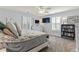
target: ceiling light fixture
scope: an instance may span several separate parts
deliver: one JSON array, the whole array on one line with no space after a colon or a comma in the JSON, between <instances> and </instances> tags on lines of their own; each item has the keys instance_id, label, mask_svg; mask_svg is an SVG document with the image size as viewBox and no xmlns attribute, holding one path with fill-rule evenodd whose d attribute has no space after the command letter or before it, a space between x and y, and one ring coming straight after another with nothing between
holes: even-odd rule
<instances>
[{"instance_id":1,"label":"ceiling light fixture","mask_svg":"<svg viewBox=\"0 0 79 59\"><path fill-rule=\"evenodd\" d=\"M46 6L39 6L39 13L44 14L48 14L51 9L50 7Z\"/></svg>"}]
</instances>

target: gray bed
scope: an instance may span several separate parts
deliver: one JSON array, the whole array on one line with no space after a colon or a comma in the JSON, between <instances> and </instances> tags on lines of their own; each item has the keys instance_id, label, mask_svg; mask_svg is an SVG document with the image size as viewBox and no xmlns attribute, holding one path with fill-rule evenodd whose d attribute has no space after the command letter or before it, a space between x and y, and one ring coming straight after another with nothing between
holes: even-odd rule
<instances>
[{"instance_id":1,"label":"gray bed","mask_svg":"<svg viewBox=\"0 0 79 59\"><path fill-rule=\"evenodd\" d=\"M33 38L31 36L30 40L28 40L21 42L10 42L6 43L6 51L11 52L25 52L29 51L34 48L46 42L47 42L47 35L40 35L42 36L37 36Z\"/></svg>"},{"instance_id":2,"label":"gray bed","mask_svg":"<svg viewBox=\"0 0 79 59\"><path fill-rule=\"evenodd\" d=\"M42 48L40 45L41 45L47 42L48 34L39 32L34 33L36 32L32 32L26 36L19 37L18 39L13 40L9 41L11 40L7 41L6 42L6 38L4 41L5 43L5 47L7 52L26 52L31 50L39 46L40 46L38 49ZM36 52L36 51L35 50L35 52Z\"/></svg>"}]
</instances>

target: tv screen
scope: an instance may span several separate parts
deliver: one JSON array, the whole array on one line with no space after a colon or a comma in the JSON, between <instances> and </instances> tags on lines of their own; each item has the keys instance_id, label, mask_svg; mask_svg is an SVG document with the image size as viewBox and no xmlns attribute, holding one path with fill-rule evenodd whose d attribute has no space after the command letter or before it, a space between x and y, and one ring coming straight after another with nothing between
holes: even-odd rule
<instances>
[{"instance_id":1,"label":"tv screen","mask_svg":"<svg viewBox=\"0 0 79 59\"><path fill-rule=\"evenodd\" d=\"M39 20L35 20L35 23L39 23Z\"/></svg>"},{"instance_id":2,"label":"tv screen","mask_svg":"<svg viewBox=\"0 0 79 59\"><path fill-rule=\"evenodd\" d=\"M50 23L50 18L49 17L47 18L43 18L42 21L44 23Z\"/></svg>"}]
</instances>

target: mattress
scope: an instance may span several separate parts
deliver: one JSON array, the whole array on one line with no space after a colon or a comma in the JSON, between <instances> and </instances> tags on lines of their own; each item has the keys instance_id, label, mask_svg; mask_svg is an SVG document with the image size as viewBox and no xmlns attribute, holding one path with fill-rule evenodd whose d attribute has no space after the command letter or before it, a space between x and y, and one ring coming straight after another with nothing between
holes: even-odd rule
<instances>
[{"instance_id":1,"label":"mattress","mask_svg":"<svg viewBox=\"0 0 79 59\"><path fill-rule=\"evenodd\" d=\"M45 34L40 34L42 35L33 35L35 36L31 35L29 35L27 36L31 39L19 42L6 42L6 46L4 47L6 47L6 51L11 52L26 52L44 43L47 42L47 36L49 35Z\"/></svg>"},{"instance_id":2,"label":"mattress","mask_svg":"<svg viewBox=\"0 0 79 59\"><path fill-rule=\"evenodd\" d=\"M0 49L6 48L7 51L12 52L23 52L28 51L46 42L47 42L47 40L48 34L41 32L35 31L31 31L26 33L28 34L26 35L21 36L17 39L16 39L13 37L6 35L5 35L2 33L0 33Z\"/></svg>"}]
</instances>

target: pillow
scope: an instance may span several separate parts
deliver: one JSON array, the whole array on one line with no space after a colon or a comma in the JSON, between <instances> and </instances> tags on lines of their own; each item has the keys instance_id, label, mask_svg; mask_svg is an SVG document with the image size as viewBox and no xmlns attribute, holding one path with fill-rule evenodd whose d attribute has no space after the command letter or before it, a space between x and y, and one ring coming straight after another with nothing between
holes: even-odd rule
<instances>
[{"instance_id":1,"label":"pillow","mask_svg":"<svg viewBox=\"0 0 79 59\"><path fill-rule=\"evenodd\" d=\"M3 33L5 34L16 38L16 37L9 29L5 28L4 30L3 28Z\"/></svg>"},{"instance_id":2,"label":"pillow","mask_svg":"<svg viewBox=\"0 0 79 59\"><path fill-rule=\"evenodd\" d=\"M16 26L18 34L19 34L20 37L21 35L21 29L17 23L14 23L15 27Z\"/></svg>"},{"instance_id":3,"label":"pillow","mask_svg":"<svg viewBox=\"0 0 79 59\"><path fill-rule=\"evenodd\" d=\"M3 30L6 26L1 22L0 23L0 29Z\"/></svg>"},{"instance_id":4,"label":"pillow","mask_svg":"<svg viewBox=\"0 0 79 59\"><path fill-rule=\"evenodd\" d=\"M18 38L19 35L18 34L16 27L13 23L9 22L7 22L6 27Z\"/></svg>"}]
</instances>

